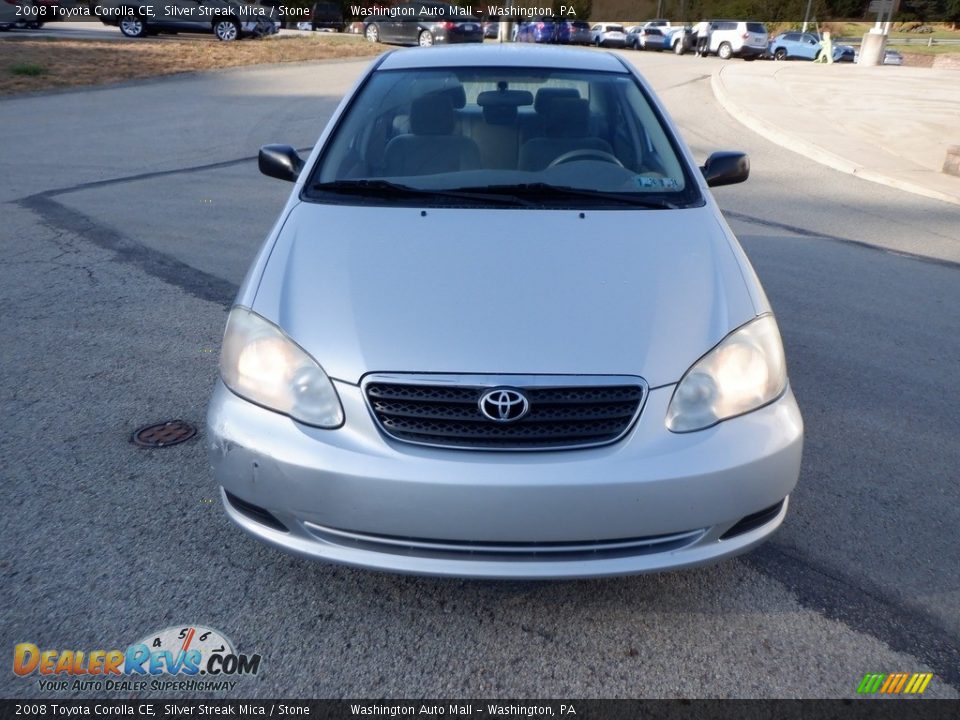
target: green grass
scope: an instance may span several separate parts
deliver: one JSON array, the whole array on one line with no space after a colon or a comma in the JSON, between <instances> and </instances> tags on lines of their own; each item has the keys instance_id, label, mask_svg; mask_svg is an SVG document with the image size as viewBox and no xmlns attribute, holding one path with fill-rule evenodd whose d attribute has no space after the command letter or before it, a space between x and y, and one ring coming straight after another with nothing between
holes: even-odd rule
<instances>
[{"instance_id":1,"label":"green grass","mask_svg":"<svg viewBox=\"0 0 960 720\"><path fill-rule=\"evenodd\" d=\"M19 63L9 67L10 74L20 76L35 77L47 74L47 68L41 65L33 63Z\"/></svg>"},{"instance_id":2,"label":"green grass","mask_svg":"<svg viewBox=\"0 0 960 720\"><path fill-rule=\"evenodd\" d=\"M895 49L902 53L909 54L940 55L938 54L960 54L960 45L935 45L931 47L920 45L899 45L895 43L888 43L887 48Z\"/></svg>"}]
</instances>

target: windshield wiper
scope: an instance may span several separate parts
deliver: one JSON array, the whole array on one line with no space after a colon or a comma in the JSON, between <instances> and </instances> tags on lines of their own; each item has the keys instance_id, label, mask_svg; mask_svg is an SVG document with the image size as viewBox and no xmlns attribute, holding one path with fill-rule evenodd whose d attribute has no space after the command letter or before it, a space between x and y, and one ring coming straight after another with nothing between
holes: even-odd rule
<instances>
[{"instance_id":1,"label":"windshield wiper","mask_svg":"<svg viewBox=\"0 0 960 720\"><path fill-rule=\"evenodd\" d=\"M418 188L379 179L357 179L315 183L310 188L315 191L383 198L407 198L428 200L432 198L441 198L476 201L488 201L500 204L529 206L530 202L521 198L497 193L488 194L485 187L472 188L442 189Z\"/></svg>"},{"instance_id":2,"label":"windshield wiper","mask_svg":"<svg viewBox=\"0 0 960 720\"><path fill-rule=\"evenodd\" d=\"M661 198L649 197L633 193L621 193L566 186L559 186L546 183L529 183L525 184L488 186L481 188L484 193L505 193L518 199L561 200L573 198L582 199L607 200L634 207L639 207L653 209L678 209L679 205ZM466 191L470 188L458 188L457 191Z\"/></svg>"}]
</instances>

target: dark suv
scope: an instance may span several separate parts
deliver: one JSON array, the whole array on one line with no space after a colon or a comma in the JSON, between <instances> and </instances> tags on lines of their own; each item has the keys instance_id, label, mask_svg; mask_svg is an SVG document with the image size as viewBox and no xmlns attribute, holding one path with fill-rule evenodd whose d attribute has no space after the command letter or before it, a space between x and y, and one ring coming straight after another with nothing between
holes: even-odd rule
<instances>
[{"instance_id":1,"label":"dark suv","mask_svg":"<svg viewBox=\"0 0 960 720\"><path fill-rule=\"evenodd\" d=\"M429 46L441 43L483 43L483 29L480 20L473 16L464 14L465 8L442 3L420 2L401 2L400 4L380 9L376 14L364 18L364 32L368 41L410 45Z\"/></svg>"},{"instance_id":2,"label":"dark suv","mask_svg":"<svg viewBox=\"0 0 960 720\"><path fill-rule=\"evenodd\" d=\"M245 37L260 37L277 32L279 23L275 21L276 9L270 6L235 0L100 0L97 6L101 21L105 24L117 26L125 36L138 38L162 32L212 34L220 41L230 41Z\"/></svg>"},{"instance_id":3,"label":"dark suv","mask_svg":"<svg viewBox=\"0 0 960 720\"><path fill-rule=\"evenodd\" d=\"M337 3L329 2L318 2L311 7L308 21L311 25L312 30L331 29L341 33L345 28L345 23L341 6Z\"/></svg>"}]
</instances>

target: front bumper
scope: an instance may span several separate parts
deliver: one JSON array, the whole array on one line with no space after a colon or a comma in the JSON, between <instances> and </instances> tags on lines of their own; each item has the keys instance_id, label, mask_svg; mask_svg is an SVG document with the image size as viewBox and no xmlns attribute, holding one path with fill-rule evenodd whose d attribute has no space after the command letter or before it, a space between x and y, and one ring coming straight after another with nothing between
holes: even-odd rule
<instances>
[{"instance_id":1,"label":"front bumper","mask_svg":"<svg viewBox=\"0 0 960 720\"><path fill-rule=\"evenodd\" d=\"M215 476L231 519L252 535L280 549L314 558L387 571L460 577L549 578L618 575L694 566L744 552L762 541L780 525L786 513L786 497L797 482L802 447L803 425L791 390L772 405L697 433L675 434L666 430L663 419L674 387L651 390L639 420L627 436L613 445L583 450L522 453L469 451L429 448L385 439L377 429L358 386L335 382L348 423L339 430L328 431L307 427L238 398L218 382L208 413L208 443ZM742 518L772 508L758 526L721 540ZM268 512L266 522L249 508Z\"/></svg>"}]
</instances>

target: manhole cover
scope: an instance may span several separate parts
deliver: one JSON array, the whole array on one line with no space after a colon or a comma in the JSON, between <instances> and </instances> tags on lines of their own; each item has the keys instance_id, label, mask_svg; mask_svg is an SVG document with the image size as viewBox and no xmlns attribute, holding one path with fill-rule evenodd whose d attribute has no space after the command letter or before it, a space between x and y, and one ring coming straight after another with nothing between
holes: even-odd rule
<instances>
[{"instance_id":1,"label":"manhole cover","mask_svg":"<svg viewBox=\"0 0 960 720\"><path fill-rule=\"evenodd\" d=\"M144 427L134 432L132 439L135 444L145 447L157 448L166 447L184 442L195 436L197 431L195 427L182 420L173 420Z\"/></svg>"}]
</instances>

